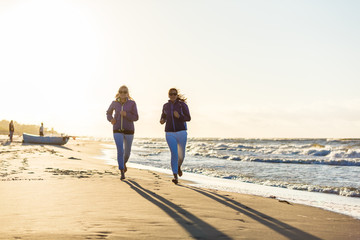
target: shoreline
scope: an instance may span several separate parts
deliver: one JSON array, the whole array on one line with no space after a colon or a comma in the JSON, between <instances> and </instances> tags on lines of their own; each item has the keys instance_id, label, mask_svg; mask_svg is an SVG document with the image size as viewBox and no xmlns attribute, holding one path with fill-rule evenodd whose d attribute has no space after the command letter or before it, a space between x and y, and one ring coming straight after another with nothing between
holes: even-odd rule
<instances>
[{"instance_id":1,"label":"shoreline","mask_svg":"<svg viewBox=\"0 0 360 240\"><path fill-rule=\"evenodd\" d=\"M305 191L293 189L277 187L245 182L238 180L227 179L183 171L184 175L179 178L179 182L185 180L193 183L192 186L216 190L222 190L237 193L263 197L267 198L269 197L287 201L293 203L314 207L352 217L356 219L360 220L360 197L349 197L328 193L324 193ZM117 162L109 154L111 144L107 143L102 143L102 154L98 158L102 160L107 164L113 166L117 166ZM172 173L170 169L161 168L135 163L131 163L131 157L128 166L133 168L150 170L171 175ZM312 200L317 198L317 201Z\"/></svg>"},{"instance_id":2,"label":"shoreline","mask_svg":"<svg viewBox=\"0 0 360 240\"><path fill-rule=\"evenodd\" d=\"M4 146L0 139L0 154L1 158L0 173L0 187L2 194L0 201L0 239L150 239L214 239L264 239L264 235L268 239L353 239L360 238L360 221L350 217L316 208L270 198L202 188L185 183L184 177L178 186L171 183L171 175L144 169L129 168L126 181L120 181L118 170L97 159L101 152L101 143L81 140L71 141L63 147L34 145L24 145L19 142Z\"/></svg>"},{"instance_id":3,"label":"shoreline","mask_svg":"<svg viewBox=\"0 0 360 240\"><path fill-rule=\"evenodd\" d=\"M244 182L229 179L225 179L194 173L184 172L185 174L178 180L182 181L186 181L189 185L207 189L223 191L267 198L271 198L296 204L313 207L351 217L360 221L360 199L358 198L348 197L324 193L311 192L289 189ZM158 168L137 164L130 164L128 166L133 168L150 170L160 173L171 174L171 170ZM347 204L347 209L342 208L340 211L339 205ZM316 198L316 202L309 203L309 200ZM338 205L335 207L330 205L335 203ZM302 199L298 198L302 197Z\"/></svg>"}]
</instances>

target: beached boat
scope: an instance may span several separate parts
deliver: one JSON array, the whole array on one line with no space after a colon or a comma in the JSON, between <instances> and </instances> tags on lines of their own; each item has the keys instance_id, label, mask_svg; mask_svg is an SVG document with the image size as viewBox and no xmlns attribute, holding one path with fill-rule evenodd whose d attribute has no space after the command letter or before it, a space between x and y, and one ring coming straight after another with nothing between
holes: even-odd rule
<instances>
[{"instance_id":1,"label":"beached boat","mask_svg":"<svg viewBox=\"0 0 360 240\"><path fill-rule=\"evenodd\" d=\"M23 133L23 142L26 143L45 144L59 145L63 145L67 143L69 139L69 137L67 136L42 136L27 134Z\"/></svg>"}]
</instances>

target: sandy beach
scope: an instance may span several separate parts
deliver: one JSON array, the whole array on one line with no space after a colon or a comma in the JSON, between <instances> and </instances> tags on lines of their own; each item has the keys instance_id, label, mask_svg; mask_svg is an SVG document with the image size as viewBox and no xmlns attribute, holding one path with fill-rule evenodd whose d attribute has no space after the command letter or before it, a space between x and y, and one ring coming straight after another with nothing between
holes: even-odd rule
<instances>
[{"instance_id":1,"label":"sandy beach","mask_svg":"<svg viewBox=\"0 0 360 240\"><path fill-rule=\"evenodd\" d=\"M15 137L15 142L10 144L6 142L6 136L1 136L0 152L0 239L360 239L360 221L350 217L312 207L294 204L273 199L194 187L182 180L179 185L171 184L171 175L144 170L129 168L124 182L120 181L117 167L107 165L97 157L102 153L100 143L82 140L71 140L64 146L32 145L22 144L20 137Z\"/></svg>"}]
</instances>

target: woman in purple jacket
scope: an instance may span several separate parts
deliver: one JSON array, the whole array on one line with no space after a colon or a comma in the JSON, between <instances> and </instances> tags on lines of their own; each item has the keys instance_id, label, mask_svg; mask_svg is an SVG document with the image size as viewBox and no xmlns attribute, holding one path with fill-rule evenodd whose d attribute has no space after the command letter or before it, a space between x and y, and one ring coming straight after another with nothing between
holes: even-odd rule
<instances>
[{"instance_id":1,"label":"woman in purple jacket","mask_svg":"<svg viewBox=\"0 0 360 240\"><path fill-rule=\"evenodd\" d=\"M171 166L173 173L174 177L172 180L176 185L178 182L178 176L182 176L181 166L183 162L185 155L185 150L187 139L187 127L186 122L191 120L189 109L186 103L186 98L183 97L183 95L179 94L177 88L171 88L168 93L169 95L169 100L163 107L160 123L162 124L166 123L165 128L166 136L166 140L170 149L171 153Z\"/></svg>"},{"instance_id":2,"label":"woman in purple jacket","mask_svg":"<svg viewBox=\"0 0 360 240\"><path fill-rule=\"evenodd\" d=\"M133 122L138 120L138 114L136 104L134 100L130 97L129 92L127 86L122 85L116 95L116 100L112 102L107 112L107 118L113 125L113 134L114 138L117 148L117 154L118 166L121 173L121 180L125 180L125 173L127 170L126 164L130 156L132 142L134 137L134 124ZM114 117L113 114L114 110L115 112Z\"/></svg>"}]
</instances>

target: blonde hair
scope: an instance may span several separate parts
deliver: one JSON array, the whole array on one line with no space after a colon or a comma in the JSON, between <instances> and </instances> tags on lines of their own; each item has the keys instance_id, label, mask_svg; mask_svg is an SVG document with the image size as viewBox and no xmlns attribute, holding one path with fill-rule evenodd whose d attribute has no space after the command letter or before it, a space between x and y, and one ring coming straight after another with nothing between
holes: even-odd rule
<instances>
[{"instance_id":1,"label":"blonde hair","mask_svg":"<svg viewBox=\"0 0 360 240\"><path fill-rule=\"evenodd\" d=\"M120 98L120 93L119 93L121 89L126 88L126 89L128 93L128 99L133 100L133 98L131 98L128 87L126 85L122 85L119 89L115 97L117 101L118 98Z\"/></svg>"},{"instance_id":2,"label":"blonde hair","mask_svg":"<svg viewBox=\"0 0 360 240\"><path fill-rule=\"evenodd\" d=\"M171 91L176 91L177 95L177 99L179 99L181 101L186 103L187 99L182 93L181 95L179 89L175 88L170 88L168 92L169 95Z\"/></svg>"}]
</instances>

